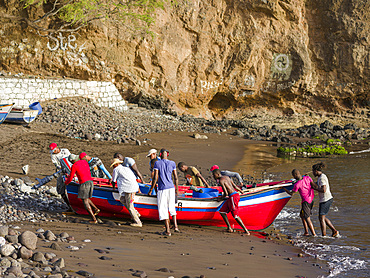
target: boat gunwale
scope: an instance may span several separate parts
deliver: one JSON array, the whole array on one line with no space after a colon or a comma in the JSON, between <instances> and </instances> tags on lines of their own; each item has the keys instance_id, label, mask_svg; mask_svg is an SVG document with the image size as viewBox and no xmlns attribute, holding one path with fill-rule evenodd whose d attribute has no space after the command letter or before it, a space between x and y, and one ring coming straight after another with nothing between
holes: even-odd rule
<instances>
[{"instance_id":1,"label":"boat gunwale","mask_svg":"<svg viewBox=\"0 0 370 278\"><path fill-rule=\"evenodd\" d=\"M291 184L293 183L288 181L281 184L274 185L262 186L255 188L250 188L253 189L260 189L252 192L244 192L240 194L240 198L258 195L259 194L268 192L274 190L279 190L280 187L289 186L293 185ZM178 201L179 200L198 201L206 202L215 201L221 202L225 200L225 199L220 200L216 200L222 196L220 196L207 198L199 198L187 197L177 196ZM102 191L115 193L119 193L117 188L113 188L111 187L98 185L94 184L94 189L102 190ZM144 197L157 197L157 195L151 195L140 193L136 193L137 196ZM75 182L71 182L70 184L67 185L79 186L79 184ZM249 190L251 189L246 189Z\"/></svg>"}]
</instances>

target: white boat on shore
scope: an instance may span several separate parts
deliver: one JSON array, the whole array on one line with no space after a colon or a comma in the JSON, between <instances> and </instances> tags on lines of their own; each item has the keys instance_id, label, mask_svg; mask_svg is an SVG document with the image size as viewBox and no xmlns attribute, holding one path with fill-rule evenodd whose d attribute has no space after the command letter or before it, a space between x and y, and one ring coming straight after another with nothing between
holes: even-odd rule
<instances>
[{"instance_id":1,"label":"white boat on shore","mask_svg":"<svg viewBox=\"0 0 370 278\"><path fill-rule=\"evenodd\" d=\"M6 119L8 115L14 104L0 104L0 124Z\"/></svg>"},{"instance_id":2,"label":"white boat on shore","mask_svg":"<svg viewBox=\"0 0 370 278\"><path fill-rule=\"evenodd\" d=\"M38 114L38 110L34 110L27 108L25 108L13 107L6 118L5 121L9 123L24 124L28 124L35 120L35 119Z\"/></svg>"}]
</instances>

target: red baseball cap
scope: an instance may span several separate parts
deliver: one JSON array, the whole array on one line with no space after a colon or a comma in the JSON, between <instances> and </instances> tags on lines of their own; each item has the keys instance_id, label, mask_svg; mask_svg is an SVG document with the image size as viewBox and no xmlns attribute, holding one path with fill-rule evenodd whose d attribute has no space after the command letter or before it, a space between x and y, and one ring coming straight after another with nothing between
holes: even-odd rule
<instances>
[{"instance_id":1,"label":"red baseball cap","mask_svg":"<svg viewBox=\"0 0 370 278\"><path fill-rule=\"evenodd\" d=\"M210 169L211 173L212 172L217 169L219 169L219 166L217 165L213 165Z\"/></svg>"},{"instance_id":2,"label":"red baseball cap","mask_svg":"<svg viewBox=\"0 0 370 278\"><path fill-rule=\"evenodd\" d=\"M53 153L56 148L57 148L57 144L56 143L52 143L49 145L50 153Z\"/></svg>"},{"instance_id":3,"label":"red baseball cap","mask_svg":"<svg viewBox=\"0 0 370 278\"><path fill-rule=\"evenodd\" d=\"M79 154L79 158L82 160L87 154L84 152L83 152Z\"/></svg>"}]
</instances>

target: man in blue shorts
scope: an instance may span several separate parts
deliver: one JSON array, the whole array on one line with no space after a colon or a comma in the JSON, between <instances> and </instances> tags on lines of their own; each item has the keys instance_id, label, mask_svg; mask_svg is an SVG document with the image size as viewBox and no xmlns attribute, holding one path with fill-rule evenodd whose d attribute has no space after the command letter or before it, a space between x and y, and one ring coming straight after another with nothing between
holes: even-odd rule
<instances>
[{"instance_id":1,"label":"man in blue shorts","mask_svg":"<svg viewBox=\"0 0 370 278\"><path fill-rule=\"evenodd\" d=\"M169 154L169 151L165 149L161 149L160 154L161 160L156 161L153 168L154 176L151 183L151 187L148 193L149 197L151 194L153 189L158 182L157 201L159 217L159 221L164 221L165 225L165 231L160 234L164 235L171 236L169 214L172 216L175 232L180 232L178 228L176 217L176 198L178 190L178 179L175 162L167 159ZM173 174L174 183L172 179Z\"/></svg>"}]
</instances>

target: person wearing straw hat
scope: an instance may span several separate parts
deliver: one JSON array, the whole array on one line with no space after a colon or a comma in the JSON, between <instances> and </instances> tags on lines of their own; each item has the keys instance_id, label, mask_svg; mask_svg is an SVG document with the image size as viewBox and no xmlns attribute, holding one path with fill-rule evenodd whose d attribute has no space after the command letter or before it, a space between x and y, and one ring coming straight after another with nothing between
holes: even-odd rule
<instances>
[{"instance_id":1,"label":"person wearing straw hat","mask_svg":"<svg viewBox=\"0 0 370 278\"><path fill-rule=\"evenodd\" d=\"M139 186L136 180L136 177L129 167L122 166L123 161L117 158L114 158L110 167L113 168L112 184L114 189L116 183L120 196L120 201L126 208L129 212L131 217L134 222L129 225L136 227L142 227L142 223L139 218L139 214L134 206L134 201L135 193L139 191Z\"/></svg>"},{"instance_id":2,"label":"person wearing straw hat","mask_svg":"<svg viewBox=\"0 0 370 278\"><path fill-rule=\"evenodd\" d=\"M173 220L174 228L174 232L181 232L178 228L176 217L176 198L178 191L178 178L176 169L176 165L174 161L168 160L169 151L165 149L161 149L160 154L161 160L156 161L154 165L154 176L148 194L150 196L158 180L157 202L159 217L159 221L164 221L165 225L165 230L160 234L164 235L171 236L170 225L170 219L169 215L171 215ZM174 180L173 183L172 176Z\"/></svg>"},{"instance_id":3,"label":"person wearing straw hat","mask_svg":"<svg viewBox=\"0 0 370 278\"><path fill-rule=\"evenodd\" d=\"M226 170L220 170L222 176L227 176L232 179L235 178L238 180L240 187L243 187L243 180L239 173ZM212 172L217 169L219 169L219 167L218 165L214 165L210 168L210 172Z\"/></svg>"},{"instance_id":4,"label":"person wearing straw hat","mask_svg":"<svg viewBox=\"0 0 370 278\"><path fill-rule=\"evenodd\" d=\"M75 175L77 176L80 185L78 191L78 198L82 199L85 208L93 220L88 222L96 224L97 222L96 216L100 211L90 199L93 193L93 181L91 175L90 168L86 160L77 160L77 157L71 157L71 160L74 161L72 166L70 175L66 178L65 184L67 185L71 182Z\"/></svg>"},{"instance_id":5,"label":"person wearing straw hat","mask_svg":"<svg viewBox=\"0 0 370 278\"><path fill-rule=\"evenodd\" d=\"M134 159L130 157L125 157L121 154L119 153L115 153L113 157L113 158L117 158L122 161L123 161L122 165L131 169L139 181L139 182L144 183L144 179L143 179L142 175L138 169L137 165Z\"/></svg>"}]
</instances>

